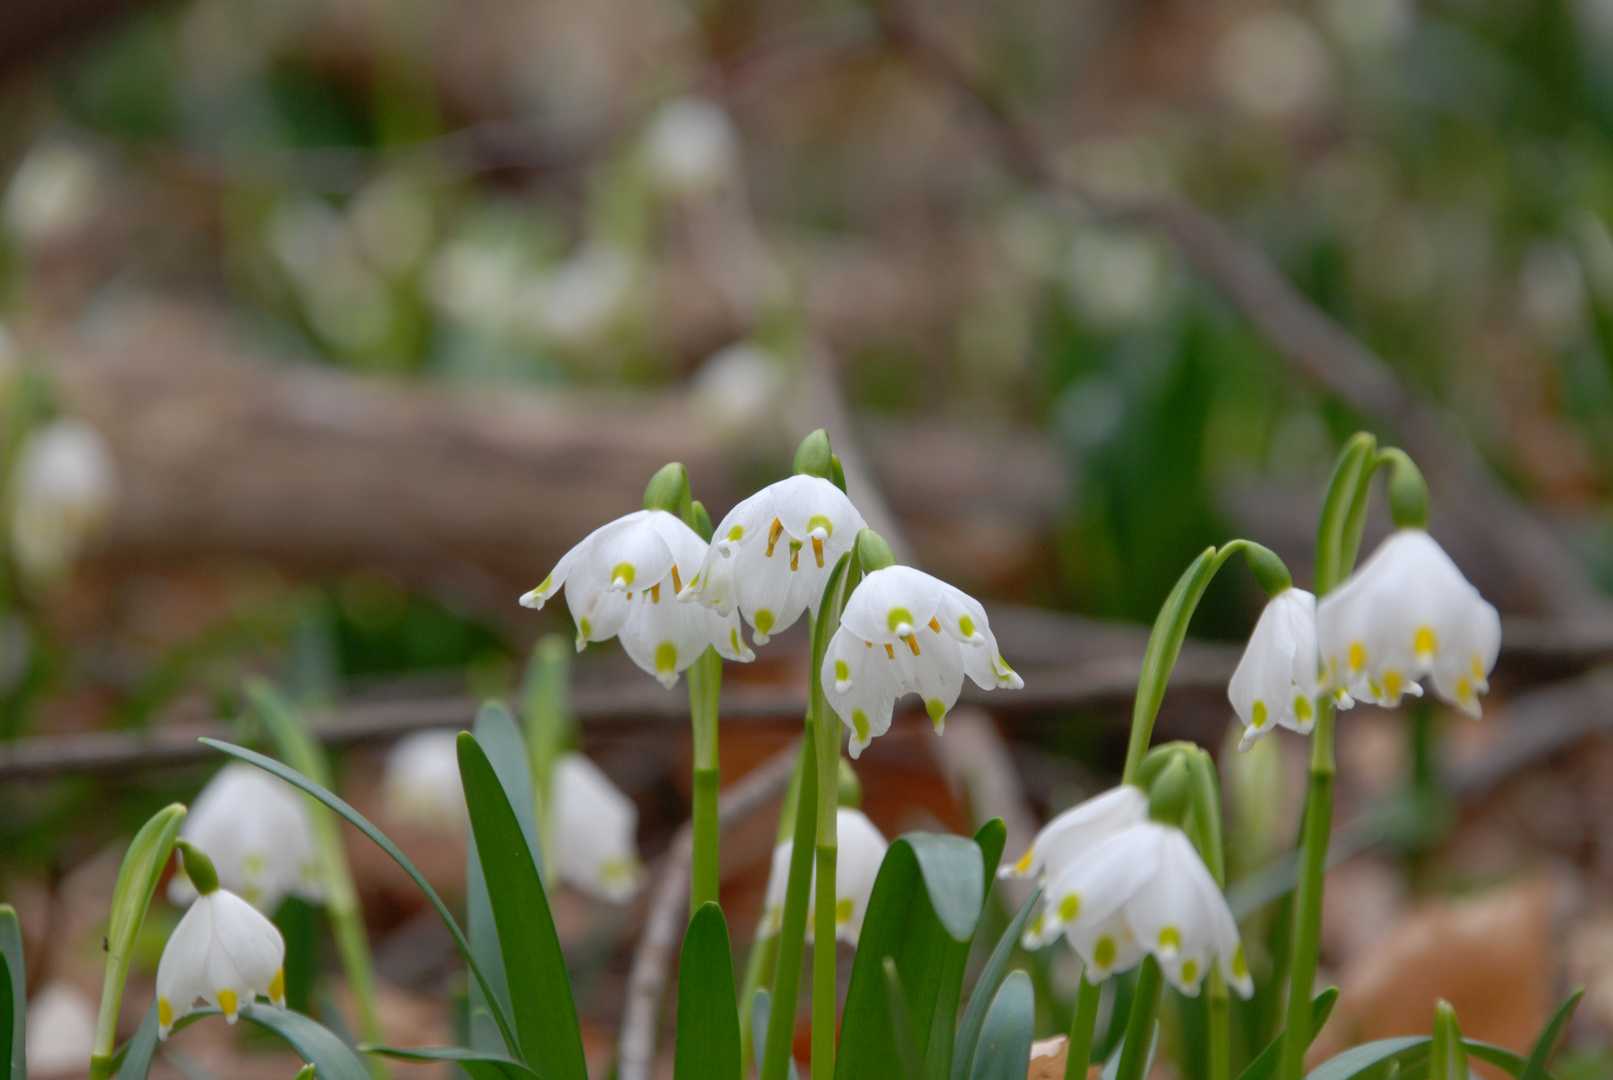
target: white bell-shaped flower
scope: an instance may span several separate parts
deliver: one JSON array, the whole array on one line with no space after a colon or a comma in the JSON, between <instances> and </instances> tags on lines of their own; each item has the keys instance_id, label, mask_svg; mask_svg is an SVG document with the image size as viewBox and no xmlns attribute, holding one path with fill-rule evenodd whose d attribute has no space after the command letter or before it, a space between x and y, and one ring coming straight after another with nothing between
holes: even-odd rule
<instances>
[{"instance_id":1,"label":"white bell-shaped flower","mask_svg":"<svg viewBox=\"0 0 1613 1080\"><path fill-rule=\"evenodd\" d=\"M29 1077L80 1076L87 1072L94 1048L94 1039L97 1016L95 1005L76 988L66 982L56 981L45 986L28 1002L26 1017L27 1072Z\"/></svg>"},{"instance_id":2,"label":"white bell-shaped flower","mask_svg":"<svg viewBox=\"0 0 1613 1080\"><path fill-rule=\"evenodd\" d=\"M1001 657L983 607L969 595L919 570L899 565L871 571L853 592L842 615L841 625L829 643L820 676L828 701L852 733L850 752L854 759L871 740L889 729L896 699L908 693L918 693L938 731L961 693L965 673L983 689L1022 688L1023 680Z\"/></svg>"},{"instance_id":3,"label":"white bell-shaped flower","mask_svg":"<svg viewBox=\"0 0 1613 1080\"><path fill-rule=\"evenodd\" d=\"M1122 784L1100 795L1084 801L1057 815L1042 828L1017 863L999 870L999 877L1057 877L1075 861L1119 831L1148 820L1149 795L1136 785Z\"/></svg>"},{"instance_id":4,"label":"white bell-shaped flower","mask_svg":"<svg viewBox=\"0 0 1613 1080\"><path fill-rule=\"evenodd\" d=\"M726 659L749 662L754 656L741 637L738 617L702 606L676 603L675 598L695 576L707 554L707 545L680 519L669 512L640 510L597 529L566 553L543 583L520 598L522 605L539 610L564 585L567 603L577 627L578 652L589 642L617 637L637 665L671 689L680 674L710 646Z\"/></svg>"},{"instance_id":5,"label":"white bell-shaped flower","mask_svg":"<svg viewBox=\"0 0 1613 1080\"><path fill-rule=\"evenodd\" d=\"M174 1023L192 1011L198 998L221 1010L230 1024L235 1022L240 1009L253 1003L259 993L269 998L278 1007L284 1008L284 941L278 929L248 902L228 890L216 888L199 896L186 912L166 944L157 968L156 985L160 1037L166 1039Z\"/></svg>"},{"instance_id":6,"label":"white bell-shaped flower","mask_svg":"<svg viewBox=\"0 0 1613 1080\"><path fill-rule=\"evenodd\" d=\"M321 901L315 843L304 797L285 782L253 766L232 762L216 773L196 799L181 828L179 835L203 851L215 864L221 884L266 913L273 913L285 896L293 894L311 902ZM184 904L195 893L188 880L176 875L169 887L170 900Z\"/></svg>"},{"instance_id":7,"label":"white bell-shaped flower","mask_svg":"<svg viewBox=\"0 0 1613 1080\"><path fill-rule=\"evenodd\" d=\"M413 733L399 740L388 753L383 782L383 797L388 816L395 821L443 831L463 831L468 818L457 758L457 731L433 730Z\"/></svg>"},{"instance_id":8,"label":"white bell-shaped flower","mask_svg":"<svg viewBox=\"0 0 1613 1080\"><path fill-rule=\"evenodd\" d=\"M1095 982L1138 963L1147 953L1155 956L1168 980L1182 993L1195 996L1212 964L1219 964L1226 981L1246 999L1254 991L1236 923L1221 892L1190 839L1179 827L1146 819L1114 833L1070 862L1047 886L1043 910L1026 937L1027 947L1035 947L1062 933L1087 966L1089 980Z\"/></svg>"},{"instance_id":9,"label":"white bell-shaped flower","mask_svg":"<svg viewBox=\"0 0 1613 1080\"><path fill-rule=\"evenodd\" d=\"M727 616L737 609L754 629L754 643L764 646L771 636L790 627L809 609L815 617L829 576L840 557L851 549L866 522L843 492L831 481L812 475L796 475L768 486L735 506L720 522L700 570L680 595Z\"/></svg>"},{"instance_id":10,"label":"white bell-shaped flower","mask_svg":"<svg viewBox=\"0 0 1613 1080\"><path fill-rule=\"evenodd\" d=\"M550 785L551 841L555 846L556 863L562 880L592 897L619 903L634 895L643 873L636 845L637 807L589 758L577 753L565 753L555 760Z\"/></svg>"},{"instance_id":11,"label":"white bell-shaped flower","mask_svg":"<svg viewBox=\"0 0 1613 1080\"><path fill-rule=\"evenodd\" d=\"M60 578L110 519L116 486L112 455L100 433L81 420L68 419L51 422L29 435L20 452L13 479L15 497L11 523L12 550L20 573L31 582L46 585Z\"/></svg>"},{"instance_id":12,"label":"white bell-shaped flower","mask_svg":"<svg viewBox=\"0 0 1613 1080\"><path fill-rule=\"evenodd\" d=\"M836 901L835 918L837 939L855 947L859 939L872 891L889 845L884 836L862 811L841 806L837 811L837 853L835 883ZM793 840L787 840L776 846L761 919L756 932L758 939L780 932L788 884L789 866L793 849ZM816 861L809 887L808 942L814 938L816 889Z\"/></svg>"},{"instance_id":13,"label":"white bell-shaped flower","mask_svg":"<svg viewBox=\"0 0 1613 1080\"><path fill-rule=\"evenodd\" d=\"M1316 600L1312 593L1291 587L1269 600L1254 628L1248 644L1229 685L1228 696L1245 729L1239 747L1244 750L1279 726L1307 735L1315 722L1315 700L1319 690L1319 656L1316 625Z\"/></svg>"},{"instance_id":14,"label":"white bell-shaped flower","mask_svg":"<svg viewBox=\"0 0 1613 1080\"><path fill-rule=\"evenodd\" d=\"M1479 698L1485 691L1500 645L1500 621L1496 609L1481 597L1439 545L1422 529L1404 528L1392 534L1348 580L1320 600L1317 613L1317 631L1325 678L1346 707L1355 699L1395 708L1404 694L1422 695L1421 678L1430 677L1437 695L1476 717L1482 713Z\"/></svg>"}]
</instances>

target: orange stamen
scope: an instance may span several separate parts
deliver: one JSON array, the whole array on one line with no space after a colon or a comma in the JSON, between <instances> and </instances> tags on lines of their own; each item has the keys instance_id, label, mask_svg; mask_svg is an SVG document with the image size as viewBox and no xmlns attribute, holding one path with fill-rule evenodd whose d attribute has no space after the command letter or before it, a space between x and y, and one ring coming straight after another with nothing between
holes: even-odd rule
<instances>
[{"instance_id":1,"label":"orange stamen","mask_svg":"<svg viewBox=\"0 0 1613 1080\"><path fill-rule=\"evenodd\" d=\"M937 618L933 617L928 624L933 631L939 634L942 630Z\"/></svg>"},{"instance_id":2,"label":"orange stamen","mask_svg":"<svg viewBox=\"0 0 1613 1080\"><path fill-rule=\"evenodd\" d=\"M823 546L821 538L813 537L811 541L813 546L816 562L818 568L824 568L824 563Z\"/></svg>"},{"instance_id":3,"label":"orange stamen","mask_svg":"<svg viewBox=\"0 0 1613 1080\"><path fill-rule=\"evenodd\" d=\"M919 647L916 639L916 635L909 635L907 641L914 656L921 656Z\"/></svg>"},{"instance_id":4,"label":"orange stamen","mask_svg":"<svg viewBox=\"0 0 1613 1080\"><path fill-rule=\"evenodd\" d=\"M770 557L773 555L776 544L783 531L783 527L781 521L776 517L770 529L765 556Z\"/></svg>"},{"instance_id":5,"label":"orange stamen","mask_svg":"<svg viewBox=\"0 0 1613 1080\"><path fill-rule=\"evenodd\" d=\"M678 569L674 563L671 570L671 573L673 585L673 589L675 593L683 591Z\"/></svg>"},{"instance_id":6,"label":"orange stamen","mask_svg":"<svg viewBox=\"0 0 1613 1080\"><path fill-rule=\"evenodd\" d=\"M894 660L894 651L892 645L887 642L884 646L888 658Z\"/></svg>"}]
</instances>

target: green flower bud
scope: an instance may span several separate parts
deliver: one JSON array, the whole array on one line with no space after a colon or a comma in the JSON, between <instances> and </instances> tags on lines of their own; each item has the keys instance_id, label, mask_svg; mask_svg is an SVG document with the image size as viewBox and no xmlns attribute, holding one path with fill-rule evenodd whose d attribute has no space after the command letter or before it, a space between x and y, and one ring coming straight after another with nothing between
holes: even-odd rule
<instances>
[{"instance_id":1,"label":"green flower bud","mask_svg":"<svg viewBox=\"0 0 1613 1080\"><path fill-rule=\"evenodd\" d=\"M1293 586L1292 576L1283 561L1271 550L1261 545L1246 541L1244 552L1248 567L1259 585L1269 598L1274 598Z\"/></svg>"},{"instance_id":2,"label":"green flower bud","mask_svg":"<svg viewBox=\"0 0 1613 1080\"><path fill-rule=\"evenodd\" d=\"M710 543L714 533L714 526L708 511L698 499L691 502L689 518L686 522L705 542Z\"/></svg>"},{"instance_id":3,"label":"green flower bud","mask_svg":"<svg viewBox=\"0 0 1613 1080\"><path fill-rule=\"evenodd\" d=\"M844 493L848 491L844 470L838 455L831 455L831 470L829 479Z\"/></svg>"},{"instance_id":4,"label":"green flower bud","mask_svg":"<svg viewBox=\"0 0 1613 1080\"><path fill-rule=\"evenodd\" d=\"M1388 496L1392 519L1398 528L1427 529L1429 513L1429 495L1426 481L1418 468L1409 456L1399 449L1391 448L1380 452L1380 459L1387 459L1391 469L1388 484Z\"/></svg>"},{"instance_id":5,"label":"green flower bud","mask_svg":"<svg viewBox=\"0 0 1613 1080\"><path fill-rule=\"evenodd\" d=\"M190 841L180 838L175 843L175 847L180 851L185 871L195 889L199 895L207 895L218 890L219 882L216 870L210 858Z\"/></svg>"},{"instance_id":6,"label":"green flower bud","mask_svg":"<svg viewBox=\"0 0 1613 1080\"><path fill-rule=\"evenodd\" d=\"M865 528L858 533L855 550L862 572L866 574L895 565L897 560L887 542L871 529Z\"/></svg>"},{"instance_id":7,"label":"green flower bud","mask_svg":"<svg viewBox=\"0 0 1613 1080\"><path fill-rule=\"evenodd\" d=\"M659 510L674 514L678 514L689 498L690 491L687 471L681 463L674 462L662 467L650 480L645 490L644 509L652 511Z\"/></svg>"},{"instance_id":8,"label":"green flower bud","mask_svg":"<svg viewBox=\"0 0 1613 1080\"><path fill-rule=\"evenodd\" d=\"M794 458L793 472L797 475L808 475L828 479L834 474L834 459L828 434L820 427L807 435L799 445Z\"/></svg>"},{"instance_id":9,"label":"green flower bud","mask_svg":"<svg viewBox=\"0 0 1613 1080\"><path fill-rule=\"evenodd\" d=\"M1173 755L1153 783L1149 791L1150 800L1149 815L1152 820L1169 825L1180 826L1189 807L1192 793L1192 780L1189 768L1181 755Z\"/></svg>"}]
</instances>

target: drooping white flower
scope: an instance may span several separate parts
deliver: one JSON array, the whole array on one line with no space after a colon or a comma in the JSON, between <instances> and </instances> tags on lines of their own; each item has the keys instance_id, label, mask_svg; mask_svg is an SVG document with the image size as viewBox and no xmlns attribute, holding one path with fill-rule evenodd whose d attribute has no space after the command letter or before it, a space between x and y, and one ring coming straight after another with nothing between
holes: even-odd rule
<instances>
[{"instance_id":1,"label":"drooping white flower","mask_svg":"<svg viewBox=\"0 0 1613 1080\"><path fill-rule=\"evenodd\" d=\"M253 766L233 762L216 773L196 799L181 828L179 835L203 851L214 863L221 884L265 912L271 914L288 894L314 902L321 900L312 828L303 796L285 782ZM195 893L187 879L176 876L170 884L169 899L183 904Z\"/></svg>"},{"instance_id":2,"label":"drooping white flower","mask_svg":"<svg viewBox=\"0 0 1613 1080\"><path fill-rule=\"evenodd\" d=\"M462 831L467 821L467 812L457 758L457 731L435 730L417 732L400 739L388 753L383 784L383 793L388 816L393 820L445 831Z\"/></svg>"},{"instance_id":3,"label":"drooping white flower","mask_svg":"<svg viewBox=\"0 0 1613 1080\"><path fill-rule=\"evenodd\" d=\"M1312 593L1291 587L1269 600L1255 627L1227 690L1230 701L1246 728L1239 747L1244 750L1279 726L1308 735L1315 721L1315 699L1319 691L1319 657L1316 626L1316 600Z\"/></svg>"},{"instance_id":4,"label":"drooping white flower","mask_svg":"<svg viewBox=\"0 0 1613 1080\"><path fill-rule=\"evenodd\" d=\"M60 578L110 518L116 485L112 456L103 438L92 426L78 419L65 419L49 423L29 435L21 451L13 479L15 503L10 527L15 560L22 575L34 583L47 584Z\"/></svg>"},{"instance_id":5,"label":"drooping white flower","mask_svg":"<svg viewBox=\"0 0 1613 1080\"><path fill-rule=\"evenodd\" d=\"M88 1071L93 1049L96 1018L96 1008L85 995L68 983L58 981L46 985L28 1002L26 1022L27 1067L29 1077L82 1075Z\"/></svg>"},{"instance_id":6,"label":"drooping white flower","mask_svg":"<svg viewBox=\"0 0 1613 1080\"><path fill-rule=\"evenodd\" d=\"M1148 794L1134 784L1122 784L1102 794L1086 800L1057 815L1042 828L1017 863L999 870L999 877L1057 877L1074 861L1117 832L1148 819Z\"/></svg>"},{"instance_id":7,"label":"drooping white flower","mask_svg":"<svg viewBox=\"0 0 1613 1080\"><path fill-rule=\"evenodd\" d=\"M836 939L856 947L873 888L888 848L886 838L860 810L840 806L837 811L837 860L835 880L836 902ZM762 916L756 932L758 939L780 932L788 884L789 866L793 850L793 840L786 840L775 847ZM809 886L808 941L813 941L815 923L816 865L814 860L813 875Z\"/></svg>"},{"instance_id":8,"label":"drooping white flower","mask_svg":"<svg viewBox=\"0 0 1613 1080\"><path fill-rule=\"evenodd\" d=\"M6 189L0 215L7 229L26 244L44 245L72 234L88 223L104 203L104 183L99 165L93 157L71 142L57 138L48 138L34 145L13 175Z\"/></svg>"},{"instance_id":9,"label":"drooping white flower","mask_svg":"<svg viewBox=\"0 0 1613 1080\"><path fill-rule=\"evenodd\" d=\"M652 119L643 136L643 152L650 175L661 188L677 196L696 197L717 190L731 183L739 172L741 155L738 136L726 112L714 103L697 98L684 98L667 103Z\"/></svg>"},{"instance_id":10,"label":"drooping white flower","mask_svg":"<svg viewBox=\"0 0 1613 1080\"><path fill-rule=\"evenodd\" d=\"M1347 707L1351 698L1395 708L1404 694L1422 695L1421 678L1430 677L1437 695L1476 717L1481 714L1480 695L1485 693L1500 645L1500 621L1496 609L1481 597L1439 545L1422 529L1403 528L1391 535L1347 581L1319 601L1317 629L1325 677Z\"/></svg>"},{"instance_id":11,"label":"drooping white flower","mask_svg":"<svg viewBox=\"0 0 1613 1080\"><path fill-rule=\"evenodd\" d=\"M938 731L961 692L965 673L983 689L1022 688L1023 680L1001 657L983 607L969 595L919 570L899 565L873 571L860 583L845 606L841 624L828 646L820 676L828 701L851 731L850 752L855 759L871 740L889 729L896 699L908 693L918 693Z\"/></svg>"},{"instance_id":12,"label":"drooping white flower","mask_svg":"<svg viewBox=\"0 0 1613 1080\"><path fill-rule=\"evenodd\" d=\"M1062 934L1086 964L1089 981L1095 982L1135 965L1147 954L1154 955L1169 981L1182 993L1195 996L1212 964L1218 964L1228 983L1247 999L1253 990L1237 926L1221 892L1190 839L1179 827L1147 819L1117 830L1070 861L1047 885L1043 908L1024 941L1031 949Z\"/></svg>"},{"instance_id":13,"label":"drooping white flower","mask_svg":"<svg viewBox=\"0 0 1613 1080\"><path fill-rule=\"evenodd\" d=\"M764 646L771 636L790 627L809 609L815 617L829 576L840 556L850 551L866 522L843 492L831 481L812 475L795 475L766 487L734 507L717 526L712 543L697 573L680 595L727 616L737 609L752 627L755 644Z\"/></svg>"},{"instance_id":14,"label":"drooping white flower","mask_svg":"<svg viewBox=\"0 0 1613 1080\"><path fill-rule=\"evenodd\" d=\"M703 606L675 603L676 596L696 577L708 547L683 521L669 512L640 510L597 529L569 551L539 586L521 597L521 605L539 610L562 586L577 629L578 652L589 642L618 637L633 662L671 688L680 674L710 646L728 660L749 661L755 657L741 638L739 620L731 611L722 613Z\"/></svg>"},{"instance_id":15,"label":"drooping white flower","mask_svg":"<svg viewBox=\"0 0 1613 1080\"><path fill-rule=\"evenodd\" d=\"M231 1025L237 1020L238 1010L251 1004L260 993L284 1009L284 941L278 929L249 903L224 888L217 888L198 897L173 931L159 961L156 984L160 1038L166 1039L174 1023L192 1011L198 998L221 1010Z\"/></svg>"},{"instance_id":16,"label":"drooping white flower","mask_svg":"<svg viewBox=\"0 0 1613 1080\"><path fill-rule=\"evenodd\" d=\"M634 895L643 872L636 845L637 807L590 759L578 753L565 753L555 760L550 786L551 836L556 848L556 862L562 880L593 897L620 903Z\"/></svg>"}]
</instances>

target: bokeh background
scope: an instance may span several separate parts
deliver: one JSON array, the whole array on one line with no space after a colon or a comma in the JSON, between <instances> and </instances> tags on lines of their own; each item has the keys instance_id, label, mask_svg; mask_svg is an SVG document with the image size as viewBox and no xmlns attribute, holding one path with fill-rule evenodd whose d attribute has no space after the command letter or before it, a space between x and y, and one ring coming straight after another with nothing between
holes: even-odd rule
<instances>
[{"instance_id":1,"label":"bokeh background","mask_svg":"<svg viewBox=\"0 0 1613 1080\"><path fill-rule=\"evenodd\" d=\"M1358 709L1341 722L1340 865L1330 883L1323 966L1345 988L1329 1045L1429 1028L1435 996L1453 1000L1469 1036L1522 1045L1567 985L1590 987L1561 1076L1606 1076L1613 1028L1613 689L1597 666L1613 655L1613 125L1613 3L1608 0L1037 0L786 4L776 0L5 0L0 5L0 476L4 476L0 632L0 894L20 907L35 995L96 994L106 899L126 837L158 805L192 796L216 766L191 741L208 724L250 741L240 690L248 675L270 676L322 718L353 802L374 807L385 743L407 728L469 722L477 698L514 693L538 635L571 632L564 611L525 612L514 600L594 525L634 508L653 469L681 459L714 516L787 469L798 438L826 425L852 472L853 495L913 562L982 597L1026 692L983 699L939 741L913 717L858 762L871 814L888 835L1006 815L1015 846L1044 818L1113 781L1145 626L1183 567L1203 546L1244 534L1282 552L1305 582L1320 491L1340 442L1361 426L1408 447L1430 474L1436 534L1507 618L1506 645L1485 720ZM652 870L689 808L682 691L665 694L607 644L575 661L582 744L640 807L640 847ZM372 849L353 849L393 1027L419 1042L451 1034L452 950L413 891ZM1231 717L1223 686L1261 601L1253 583L1229 571L1206 598L1160 729L1220 749ZM598 1075L606 1075L644 901L606 908L571 897L559 912ZM1252 882L1295 836L1305 744L1283 735L1251 758L1221 755L1241 873ZM723 730L731 778L786 744L806 661L796 633L728 680L749 706ZM764 813L726 841L725 904L741 941L759 909L774 823ZM291 1074L271 1047L201 1026L161 1066L234 1076ZM1051 1034L1074 991L1074 959L1057 949L1033 960ZM464 850L425 834L408 843L452 891ZM176 912L153 912L145 979ZM1282 937L1258 905L1245 935Z\"/></svg>"}]
</instances>

